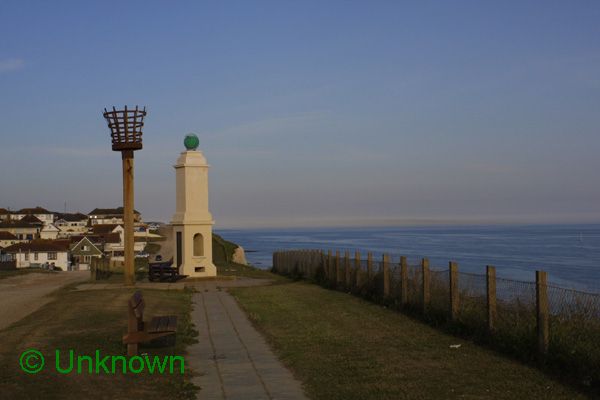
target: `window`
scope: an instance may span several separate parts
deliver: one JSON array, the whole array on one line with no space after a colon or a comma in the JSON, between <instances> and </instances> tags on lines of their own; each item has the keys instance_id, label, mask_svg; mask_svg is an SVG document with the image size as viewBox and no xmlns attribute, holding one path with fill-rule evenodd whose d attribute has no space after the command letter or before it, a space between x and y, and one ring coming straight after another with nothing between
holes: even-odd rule
<instances>
[{"instance_id":1,"label":"window","mask_svg":"<svg viewBox=\"0 0 600 400\"><path fill-rule=\"evenodd\" d=\"M85 245L82 245L81 250L82 251L87 251L89 250L89 246Z\"/></svg>"},{"instance_id":2,"label":"window","mask_svg":"<svg viewBox=\"0 0 600 400\"><path fill-rule=\"evenodd\" d=\"M27 240L33 240L33 234L27 234L26 237Z\"/></svg>"},{"instance_id":3,"label":"window","mask_svg":"<svg viewBox=\"0 0 600 400\"><path fill-rule=\"evenodd\" d=\"M48 260L57 260L57 253L55 252L48 252Z\"/></svg>"},{"instance_id":4,"label":"window","mask_svg":"<svg viewBox=\"0 0 600 400\"><path fill-rule=\"evenodd\" d=\"M36 251L34 254L34 260L37 261L38 261L38 254Z\"/></svg>"},{"instance_id":5,"label":"window","mask_svg":"<svg viewBox=\"0 0 600 400\"><path fill-rule=\"evenodd\" d=\"M199 233L198 233L194 235L193 240L193 255L197 257L200 256L204 256L204 247L203 236Z\"/></svg>"},{"instance_id":6,"label":"window","mask_svg":"<svg viewBox=\"0 0 600 400\"><path fill-rule=\"evenodd\" d=\"M24 257L25 261L29 261L29 253L25 253Z\"/></svg>"}]
</instances>

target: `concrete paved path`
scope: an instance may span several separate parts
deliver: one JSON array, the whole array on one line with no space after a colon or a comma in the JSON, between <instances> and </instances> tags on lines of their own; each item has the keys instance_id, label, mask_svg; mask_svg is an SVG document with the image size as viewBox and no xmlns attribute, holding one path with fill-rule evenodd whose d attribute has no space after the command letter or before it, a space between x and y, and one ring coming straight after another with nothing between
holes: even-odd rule
<instances>
[{"instance_id":1,"label":"concrete paved path","mask_svg":"<svg viewBox=\"0 0 600 400\"><path fill-rule=\"evenodd\" d=\"M30 273L3 279L0 280L0 303L2 310L0 313L0 330L25 317L53 299L48 294L68 284L80 281L90 280L90 271L71 271L69 272L43 273Z\"/></svg>"},{"instance_id":2,"label":"concrete paved path","mask_svg":"<svg viewBox=\"0 0 600 400\"><path fill-rule=\"evenodd\" d=\"M193 383L201 387L198 395L198 399L241 399L245 400L262 399L306 399L300 384L278 360L267 345L264 339L253 327L232 296L218 289L219 282L208 282L195 285L199 292L194 294L194 309L191 317L199 332L199 343L190 347L187 361L191 368L199 374L193 378Z\"/></svg>"}]
</instances>

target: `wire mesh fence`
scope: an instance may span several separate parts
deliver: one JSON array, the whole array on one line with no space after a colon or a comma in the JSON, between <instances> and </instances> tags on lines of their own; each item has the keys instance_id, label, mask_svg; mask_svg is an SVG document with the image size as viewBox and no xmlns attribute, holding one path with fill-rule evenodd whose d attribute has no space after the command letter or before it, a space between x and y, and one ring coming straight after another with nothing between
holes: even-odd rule
<instances>
[{"instance_id":1,"label":"wire mesh fence","mask_svg":"<svg viewBox=\"0 0 600 400\"><path fill-rule=\"evenodd\" d=\"M427 259L407 261L405 257L388 257L376 260L369 254L365 257L357 253L310 250L277 251L273 256L273 271L297 279L309 279L329 288L341 290L412 313L418 312L430 323L445 325L477 339L482 339L500 349L526 359L542 358L545 362L575 375L589 385L600 388L600 294L586 293L547 284L545 279L529 282L496 278L494 267L488 267L486 274L461 273L453 262L448 269L430 268Z\"/></svg>"}]
</instances>

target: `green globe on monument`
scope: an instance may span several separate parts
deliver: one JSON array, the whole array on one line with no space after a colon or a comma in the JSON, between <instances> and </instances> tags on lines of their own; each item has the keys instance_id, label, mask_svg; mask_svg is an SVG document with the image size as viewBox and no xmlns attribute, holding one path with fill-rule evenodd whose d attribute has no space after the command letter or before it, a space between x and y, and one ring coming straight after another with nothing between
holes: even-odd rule
<instances>
[{"instance_id":1,"label":"green globe on monument","mask_svg":"<svg viewBox=\"0 0 600 400\"><path fill-rule=\"evenodd\" d=\"M199 145L199 140L196 134L190 133L185 136L184 140L184 144L187 150L189 151L193 151L197 149Z\"/></svg>"}]
</instances>

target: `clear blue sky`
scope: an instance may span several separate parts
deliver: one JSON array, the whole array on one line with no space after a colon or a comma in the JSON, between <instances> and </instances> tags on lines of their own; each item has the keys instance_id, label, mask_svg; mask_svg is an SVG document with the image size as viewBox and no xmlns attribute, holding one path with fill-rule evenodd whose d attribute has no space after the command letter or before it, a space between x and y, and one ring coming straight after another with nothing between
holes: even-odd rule
<instances>
[{"instance_id":1,"label":"clear blue sky","mask_svg":"<svg viewBox=\"0 0 600 400\"><path fill-rule=\"evenodd\" d=\"M1 1L0 10L0 207L18 208L39 205L61 211L65 200L70 211L116 206L121 203L120 156L110 150L108 131L100 114L103 106L146 104L148 111L143 150L136 153L136 206L147 219L169 220L174 211L174 162L182 148L182 137L190 131L199 134L202 150L211 164L211 209L219 226L370 224L413 221L600 222L600 1L539 1L457 1L453 2L349 1L188 1L94 1Z\"/></svg>"}]
</instances>

